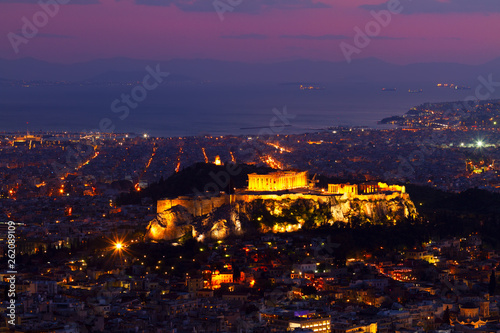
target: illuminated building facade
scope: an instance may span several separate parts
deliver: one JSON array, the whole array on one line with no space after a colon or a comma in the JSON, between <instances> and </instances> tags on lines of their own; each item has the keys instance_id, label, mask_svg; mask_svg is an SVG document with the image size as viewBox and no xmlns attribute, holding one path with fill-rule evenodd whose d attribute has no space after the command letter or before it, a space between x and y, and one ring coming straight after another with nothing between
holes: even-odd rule
<instances>
[{"instance_id":1,"label":"illuminated building facade","mask_svg":"<svg viewBox=\"0 0 500 333\"><path fill-rule=\"evenodd\" d=\"M363 324L353 324L344 322L341 322L337 323L333 323L332 328L332 333L358 333L362 332L369 333L377 333L378 326L376 322L375 323Z\"/></svg>"},{"instance_id":2,"label":"illuminated building facade","mask_svg":"<svg viewBox=\"0 0 500 333\"><path fill-rule=\"evenodd\" d=\"M41 145L43 142L43 138L31 135L28 133L27 135L23 136L16 137L12 142L13 147L14 146L28 146L29 148L30 149L35 146L39 144Z\"/></svg>"},{"instance_id":3,"label":"illuminated building facade","mask_svg":"<svg viewBox=\"0 0 500 333\"><path fill-rule=\"evenodd\" d=\"M250 191L280 191L300 188L304 188L308 187L307 176L307 171L303 172L285 171L281 171L263 175L255 174L249 174L248 177L249 184L248 189Z\"/></svg>"},{"instance_id":4,"label":"illuminated building facade","mask_svg":"<svg viewBox=\"0 0 500 333\"><path fill-rule=\"evenodd\" d=\"M358 193L358 185L340 184L329 184L328 187L328 192L336 194L350 194L357 195Z\"/></svg>"},{"instance_id":5,"label":"illuminated building facade","mask_svg":"<svg viewBox=\"0 0 500 333\"><path fill-rule=\"evenodd\" d=\"M331 316L323 316L313 312L305 311L299 311L275 310L277 311L263 312L261 313L261 317L266 323L271 332L292 331L298 329L308 329L312 330L316 333L331 333Z\"/></svg>"},{"instance_id":6,"label":"illuminated building facade","mask_svg":"<svg viewBox=\"0 0 500 333\"><path fill-rule=\"evenodd\" d=\"M355 195L362 194L374 194L379 193L392 192L405 193L405 187L397 185L389 185L385 183L377 182L379 183L375 183L353 184L328 184L328 193L339 194Z\"/></svg>"},{"instance_id":7,"label":"illuminated building facade","mask_svg":"<svg viewBox=\"0 0 500 333\"><path fill-rule=\"evenodd\" d=\"M231 272L222 272L216 271L212 273L211 278L211 285L213 289L220 288L220 287L222 283L233 283L233 273Z\"/></svg>"},{"instance_id":8,"label":"illuminated building facade","mask_svg":"<svg viewBox=\"0 0 500 333\"><path fill-rule=\"evenodd\" d=\"M387 191L391 192L395 192L406 193L405 188L405 186L395 185L387 185L389 184L379 182L378 184L378 188L379 192L387 192Z\"/></svg>"}]
</instances>

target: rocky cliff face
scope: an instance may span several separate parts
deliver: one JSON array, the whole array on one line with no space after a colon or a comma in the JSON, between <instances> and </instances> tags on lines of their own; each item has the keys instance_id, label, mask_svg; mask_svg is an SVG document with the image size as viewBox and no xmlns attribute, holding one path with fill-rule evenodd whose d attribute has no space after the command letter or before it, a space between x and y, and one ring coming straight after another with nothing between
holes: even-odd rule
<instances>
[{"instance_id":1,"label":"rocky cliff face","mask_svg":"<svg viewBox=\"0 0 500 333\"><path fill-rule=\"evenodd\" d=\"M176 206L157 214L156 218L150 222L147 228L147 237L157 240L163 239L166 240L173 240L179 238L192 231L192 225L189 223L192 219L192 215L188 213L184 207L180 206Z\"/></svg>"},{"instance_id":2,"label":"rocky cliff face","mask_svg":"<svg viewBox=\"0 0 500 333\"><path fill-rule=\"evenodd\" d=\"M189 213L187 209L178 205L157 214L157 217L150 222L147 228L146 238L156 240L175 240L184 237L195 237L201 240L206 238L219 239L223 239L232 234L241 234L243 230L239 220L239 216L230 205L224 205L213 212L200 217L196 217Z\"/></svg>"},{"instance_id":3,"label":"rocky cliff face","mask_svg":"<svg viewBox=\"0 0 500 333\"><path fill-rule=\"evenodd\" d=\"M395 193L390 195L380 194L357 196L343 196L296 198L288 196L281 200L272 199L256 196L250 199L236 201L231 204L225 204L209 213L202 216L194 216L185 208L179 205L170 208L158 214L156 218L149 223L148 230L146 237L155 240L175 240L184 236L195 237L201 240L206 238L217 239L222 239L234 234L240 234L247 231L272 232L290 232L299 230L303 228L311 228L338 223L350 223L354 225L366 223L387 224L394 224L406 219L415 219L419 216L415 207L408 194Z\"/></svg>"},{"instance_id":4,"label":"rocky cliff face","mask_svg":"<svg viewBox=\"0 0 500 333\"><path fill-rule=\"evenodd\" d=\"M418 214L414 204L410 199L408 194L392 195L385 196L376 194L377 195L357 196L351 198L346 196L340 197L331 207L332 214L335 221L341 221L346 223L355 221L363 223L367 222L372 223L399 222L405 219L416 219Z\"/></svg>"}]
</instances>

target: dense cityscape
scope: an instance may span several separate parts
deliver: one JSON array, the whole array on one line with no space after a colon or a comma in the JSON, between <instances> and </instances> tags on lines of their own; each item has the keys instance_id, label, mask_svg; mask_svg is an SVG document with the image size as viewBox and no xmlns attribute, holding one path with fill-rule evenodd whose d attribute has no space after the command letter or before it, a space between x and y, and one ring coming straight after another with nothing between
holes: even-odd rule
<instances>
[{"instance_id":1,"label":"dense cityscape","mask_svg":"<svg viewBox=\"0 0 500 333\"><path fill-rule=\"evenodd\" d=\"M0 0L0 279L0 333L500 333L500 40L500 1L491 0Z\"/></svg>"},{"instance_id":2,"label":"dense cityscape","mask_svg":"<svg viewBox=\"0 0 500 333\"><path fill-rule=\"evenodd\" d=\"M394 227L374 219L355 223L352 211L345 216L345 220L336 219L333 206L321 222L306 227L308 216L297 202L289 207L305 217L299 228L263 233L263 224L253 233L243 222L243 233L210 233L197 237L194 231L168 239L151 239L151 223L160 211L151 189L160 186L166 187L177 176L189 182L191 168L217 167L224 171L241 164L263 175L271 171L308 170L308 180L294 189L270 190L279 196L305 193L299 187L309 187L308 195L329 193L353 201L348 184L334 190L327 183L357 184L363 191L381 193L380 183L372 191L374 181L410 184L456 194L475 189L498 192L499 180L495 162L500 134L496 128L444 128L375 130L367 128L332 128L327 131L296 135L153 138L145 134L2 133L0 143L1 209L4 221L13 221L16 230L15 327L19 332L216 332L272 332L292 330L315 332L495 331L500 329L496 281L498 277L498 243L484 242L481 233L416 234L427 218L420 210L425 203L410 193L417 210L412 218L400 215ZM200 184L181 193L178 187L166 197L195 194L210 197L223 195L229 183L207 188L201 179ZM388 242L386 233L369 229L377 225L388 231L408 223L415 237L399 242ZM231 182L237 191L252 189L246 178L233 172ZM3 274L2 291L7 294L11 285L10 274ZM363 231L358 228L368 228L366 245L355 244ZM8 261L7 238L3 236L2 262ZM259 223L263 217L252 211L248 223ZM285 224L292 223L290 216L281 216ZM6 236L9 224L5 222L2 227ZM214 183L219 173L210 173ZM217 215L213 209L203 216ZM7 314L9 302L2 305Z\"/></svg>"}]
</instances>

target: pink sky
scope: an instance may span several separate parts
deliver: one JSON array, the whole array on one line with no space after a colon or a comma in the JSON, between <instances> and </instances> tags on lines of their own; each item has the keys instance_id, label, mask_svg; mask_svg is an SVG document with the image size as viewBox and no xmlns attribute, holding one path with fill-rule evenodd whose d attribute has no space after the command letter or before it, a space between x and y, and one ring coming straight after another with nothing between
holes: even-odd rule
<instances>
[{"instance_id":1,"label":"pink sky","mask_svg":"<svg viewBox=\"0 0 500 333\"><path fill-rule=\"evenodd\" d=\"M74 0L60 7L59 13L39 29L39 33L26 44L19 44L19 54L15 53L7 36L9 32L20 33L23 17L30 19L41 9L35 1L26 0L22 3L12 3L7 0L0 0L0 58L12 59L29 57L56 62L80 62L98 58L125 57L158 60L177 58L205 58L251 62L266 62L304 58L316 60L343 61L343 56L339 46L342 41L353 45L354 27L358 26L362 28L372 19L369 12L371 8L359 6L384 4L383 0L324 0L320 2L325 6L317 6L320 1L312 0L244 0L230 12L225 13L223 22L211 6L212 0L145 0L160 3L174 2L181 5L160 6L136 4L136 0L102 0L96 4L77 4L91 0ZM500 46L497 35L500 26L500 1L474 0L485 4L470 10L461 4L466 0L420 0L406 6L407 0L401 0L403 13L392 16L392 22L354 58L376 57L389 62L402 63L445 61L475 64L486 62L500 56ZM211 5L206 9L196 7L199 1ZM299 8L287 8L292 2Z\"/></svg>"}]
</instances>

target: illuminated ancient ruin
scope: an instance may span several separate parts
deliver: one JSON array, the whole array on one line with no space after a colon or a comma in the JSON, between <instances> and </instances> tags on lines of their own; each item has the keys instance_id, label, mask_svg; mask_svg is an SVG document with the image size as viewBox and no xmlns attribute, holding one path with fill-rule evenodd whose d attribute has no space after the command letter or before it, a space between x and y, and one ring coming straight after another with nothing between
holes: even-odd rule
<instances>
[{"instance_id":1,"label":"illuminated ancient ruin","mask_svg":"<svg viewBox=\"0 0 500 333\"><path fill-rule=\"evenodd\" d=\"M340 184L329 184L328 187L328 192L334 194L352 194L357 195L358 193L358 185Z\"/></svg>"},{"instance_id":2,"label":"illuminated ancient ruin","mask_svg":"<svg viewBox=\"0 0 500 333\"><path fill-rule=\"evenodd\" d=\"M295 189L300 188L307 188L308 185L307 180L307 172L282 171L278 172L274 172L266 175L252 174L248 174L248 183L249 181L248 190L251 191L279 191Z\"/></svg>"},{"instance_id":3,"label":"illuminated ancient ruin","mask_svg":"<svg viewBox=\"0 0 500 333\"><path fill-rule=\"evenodd\" d=\"M397 185L389 185L385 183L378 182L378 183L352 184L328 184L328 192L333 194L352 195L364 195L390 192L405 193L405 187Z\"/></svg>"},{"instance_id":4,"label":"illuminated ancient ruin","mask_svg":"<svg viewBox=\"0 0 500 333\"><path fill-rule=\"evenodd\" d=\"M251 204L257 200L262 200L272 216L279 216L283 210L289 209L294 202L302 200L318 205L327 205L331 214L331 219L325 223L343 222L348 223L353 216L369 221L386 220L393 222L400 218L417 217L416 210L403 186L372 182L360 184L329 184L327 189L321 189L308 186L307 172L281 171L265 175L253 174L248 175L248 189L237 189L233 194L221 192L202 195L184 196L159 200L157 204L157 218L151 222L148 228L148 237L155 239L175 239L188 232L194 237L222 239L233 233L242 234L244 228L240 221L241 218L248 220ZM263 232L293 232L302 228L302 223L286 223L263 227ZM211 220L209 216L222 207L227 207L227 214ZM199 221L193 224L193 220Z\"/></svg>"}]
</instances>

